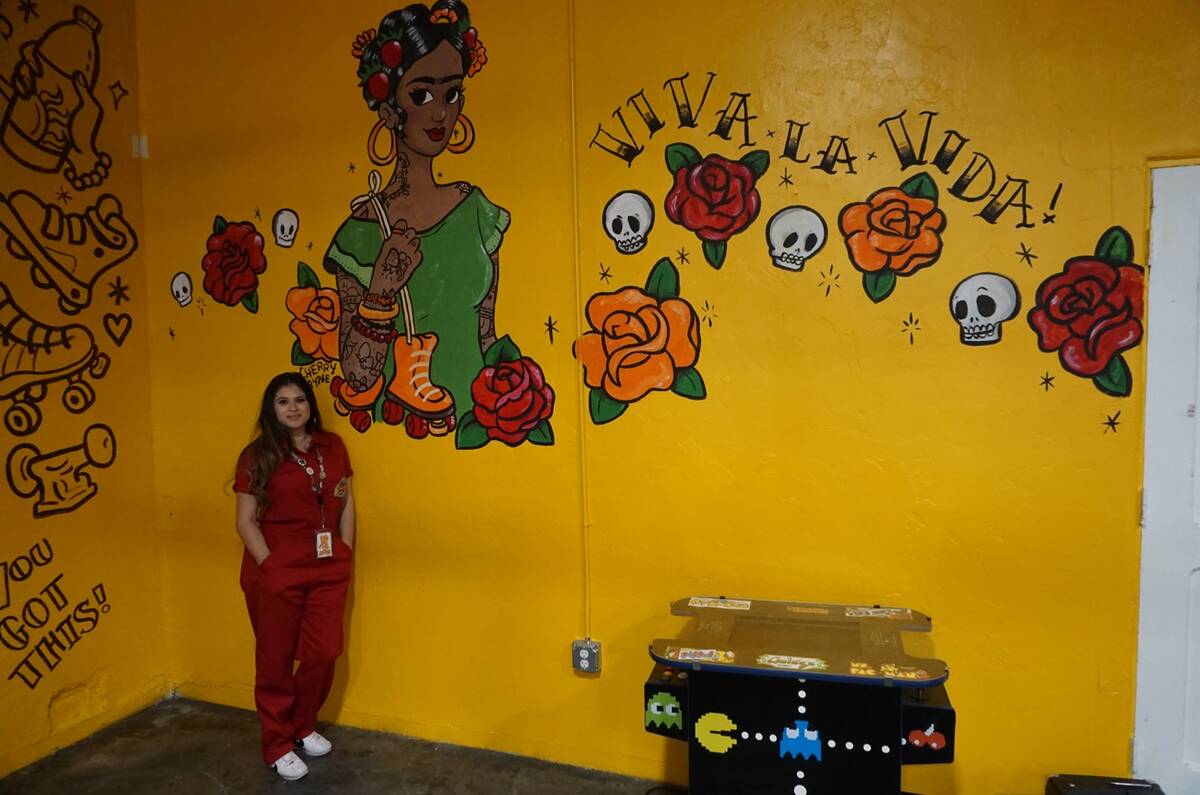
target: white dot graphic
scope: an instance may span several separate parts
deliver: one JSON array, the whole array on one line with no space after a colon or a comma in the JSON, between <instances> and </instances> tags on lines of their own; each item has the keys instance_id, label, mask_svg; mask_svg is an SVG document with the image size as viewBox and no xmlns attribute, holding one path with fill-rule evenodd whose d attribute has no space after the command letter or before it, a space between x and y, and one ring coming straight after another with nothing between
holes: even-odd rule
<instances>
[{"instance_id":1,"label":"white dot graphic","mask_svg":"<svg viewBox=\"0 0 1200 795\"><path fill-rule=\"evenodd\" d=\"M743 731L741 734L742 739L748 739L750 735L749 734L748 732Z\"/></svg>"},{"instance_id":2,"label":"white dot graphic","mask_svg":"<svg viewBox=\"0 0 1200 795\"><path fill-rule=\"evenodd\" d=\"M833 740L829 740L827 744L829 748L833 748L836 746L836 742Z\"/></svg>"},{"instance_id":3,"label":"white dot graphic","mask_svg":"<svg viewBox=\"0 0 1200 795\"><path fill-rule=\"evenodd\" d=\"M805 778L805 774L803 770L798 770L797 773L797 777L801 779Z\"/></svg>"},{"instance_id":4,"label":"white dot graphic","mask_svg":"<svg viewBox=\"0 0 1200 795\"><path fill-rule=\"evenodd\" d=\"M763 739L763 735L760 733L756 733L755 736L756 741L760 741Z\"/></svg>"},{"instance_id":5,"label":"white dot graphic","mask_svg":"<svg viewBox=\"0 0 1200 795\"><path fill-rule=\"evenodd\" d=\"M866 752L870 752L872 748L870 744L864 744L862 749Z\"/></svg>"},{"instance_id":6,"label":"white dot graphic","mask_svg":"<svg viewBox=\"0 0 1200 795\"><path fill-rule=\"evenodd\" d=\"M846 742L844 747L848 750L853 750L854 746L853 742Z\"/></svg>"},{"instance_id":7,"label":"white dot graphic","mask_svg":"<svg viewBox=\"0 0 1200 795\"><path fill-rule=\"evenodd\" d=\"M802 705L798 707L798 711L801 715L802 714L806 713L806 707Z\"/></svg>"},{"instance_id":8,"label":"white dot graphic","mask_svg":"<svg viewBox=\"0 0 1200 795\"><path fill-rule=\"evenodd\" d=\"M799 698L803 699L806 698L806 691L802 690L801 689L798 693Z\"/></svg>"},{"instance_id":9,"label":"white dot graphic","mask_svg":"<svg viewBox=\"0 0 1200 795\"><path fill-rule=\"evenodd\" d=\"M799 784L795 786L794 791L795 795L807 795L807 789L803 784Z\"/></svg>"},{"instance_id":10,"label":"white dot graphic","mask_svg":"<svg viewBox=\"0 0 1200 795\"><path fill-rule=\"evenodd\" d=\"M881 752L885 754L889 754L890 750L889 746L885 746L887 745L881 747Z\"/></svg>"},{"instance_id":11,"label":"white dot graphic","mask_svg":"<svg viewBox=\"0 0 1200 795\"><path fill-rule=\"evenodd\" d=\"M777 735L773 734L772 733L769 737L769 741L773 743L777 742Z\"/></svg>"}]
</instances>

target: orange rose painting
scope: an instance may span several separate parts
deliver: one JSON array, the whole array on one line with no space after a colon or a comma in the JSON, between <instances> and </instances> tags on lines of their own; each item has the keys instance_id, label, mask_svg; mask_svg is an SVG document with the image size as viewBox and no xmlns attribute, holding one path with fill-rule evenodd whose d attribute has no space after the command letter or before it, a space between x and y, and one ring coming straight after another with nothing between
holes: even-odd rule
<instances>
[{"instance_id":1,"label":"orange rose painting","mask_svg":"<svg viewBox=\"0 0 1200 795\"><path fill-rule=\"evenodd\" d=\"M329 288L297 287L289 290L286 299L287 307L294 317L289 327L296 337L302 351L315 359L338 359L339 301L337 291Z\"/></svg>"},{"instance_id":2,"label":"orange rose painting","mask_svg":"<svg viewBox=\"0 0 1200 795\"><path fill-rule=\"evenodd\" d=\"M644 288L628 286L614 292L595 294L589 299L585 311L590 329L576 341L573 350L584 369L584 381L591 390L589 407L593 423L602 424L617 418L632 403L655 391L671 391L690 399L703 399L706 393L703 380L695 367L699 357L700 345L699 318L690 303L678 297L679 275L671 261L664 257L653 269Z\"/></svg>"},{"instance_id":3,"label":"orange rose painting","mask_svg":"<svg viewBox=\"0 0 1200 795\"><path fill-rule=\"evenodd\" d=\"M864 202L847 205L839 214L839 225L852 265L863 273L864 290L876 304L888 297L894 289L897 277L910 275L935 263L941 254L942 244L941 234L947 224L945 214L937 207L937 187L928 174L922 173L908 180L898 188L890 187L877 190Z\"/></svg>"},{"instance_id":4,"label":"orange rose painting","mask_svg":"<svg viewBox=\"0 0 1200 795\"><path fill-rule=\"evenodd\" d=\"M322 287L314 272L302 261L298 267L298 286L290 289L285 298L286 305L292 316L289 328L296 338L293 345L292 361L295 366L307 365L316 360L339 361L338 342L341 313L339 297L336 290Z\"/></svg>"}]
</instances>

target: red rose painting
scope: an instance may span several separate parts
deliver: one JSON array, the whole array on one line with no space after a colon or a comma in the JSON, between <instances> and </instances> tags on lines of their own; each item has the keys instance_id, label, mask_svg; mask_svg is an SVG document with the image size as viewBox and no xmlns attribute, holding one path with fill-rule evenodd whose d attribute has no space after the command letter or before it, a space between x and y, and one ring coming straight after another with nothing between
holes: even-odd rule
<instances>
[{"instance_id":1,"label":"red rose painting","mask_svg":"<svg viewBox=\"0 0 1200 795\"><path fill-rule=\"evenodd\" d=\"M1144 269L1132 263L1133 245L1129 233L1121 227L1112 227L1101 238L1094 255L1069 259L1062 270L1043 281L1037 292L1036 304L1028 314L1028 321L1038 336L1039 349L1045 352L1057 352L1064 368L1075 375L1091 378L1100 391L1119 397L1128 396L1133 388L1130 370L1121 354L1139 344L1143 335L1144 300Z\"/></svg>"},{"instance_id":2,"label":"red rose painting","mask_svg":"<svg viewBox=\"0 0 1200 795\"><path fill-rule=\"evenodd\" d=\"M484 354L484 366L472 382L471 395L474 405L471 411L463 415L456 431L456 447L460 449L477 449L495 440L514 447L528 441L536 445L552 445L554 437L550 421L554 409L555 395L541 368L533 359L523 356L511 337L505 336L493 343Z\"/></svg>"},{"instance_id":3,"label":"red rose painting","mask_svg":"<svg viewBox=\"0 0 1200 795\"><path fill-rule=\"evenodd\" d=\"M214 221L213 232L207 240L206 251L201 263L204 271L203 289L217 301L228 306L236 306L240 301L250 312L256 312L258 307L258 276L265 271L267 263L264 253L264 239L251 222L227 222L218 215Z\"/></svg>"},{"instance_id":4,"label":"red rose painting","mask_svg":"<svg viewBox=\"0 0 1200 795\"><path fill-rule=\"evenodd\" d=\"M531 358L523 357L515 361L501 363L493 367L484 367L472 384L471 390L474 403L474 417L485 428L489 439L498 440L513 446L521 443L544 420L548 420L553 411L555 396L541 369Z\"/></svg>"},{"instance_id":5,"label":"red rose painting","mask_svg":"<svg viewBox=\"0 0 1200 795\"><path fill-rule=\"evenodd\" d=\"M665 211L670 220L695 233L701 241L706 260L716 269L723 265L728 239L746 229L758 216L762 202L755 183L767 170L770 160L768 152L757 150L734 162L714 153L702 158L699 151L686 144L677 143L667 147L666 156L667 165L674 176L674 183L665 200Z\"/></svg>"}]
</instances>

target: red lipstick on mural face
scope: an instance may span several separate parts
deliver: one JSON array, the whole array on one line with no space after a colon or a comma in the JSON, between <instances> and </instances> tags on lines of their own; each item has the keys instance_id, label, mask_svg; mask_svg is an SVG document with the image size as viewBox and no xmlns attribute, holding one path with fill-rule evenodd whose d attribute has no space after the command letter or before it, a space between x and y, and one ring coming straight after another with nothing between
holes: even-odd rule
<instances>
[{"instance_id":1,"label":"red lipstick on mural face","mask_svg":"<svg viewBox=\"0 0 1200 795\"><path fill-rule=\"evenodd\" d=\"M443 127L433 127L425 130L428 137L435 142L440 142L445 136L447 130Z\"/></svg>"}]
</instances>

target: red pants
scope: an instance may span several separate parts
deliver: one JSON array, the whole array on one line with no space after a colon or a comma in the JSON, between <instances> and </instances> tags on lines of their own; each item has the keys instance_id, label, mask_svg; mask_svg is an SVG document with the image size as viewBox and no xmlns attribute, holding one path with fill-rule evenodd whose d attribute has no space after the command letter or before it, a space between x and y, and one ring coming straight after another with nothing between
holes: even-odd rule
<instances>
[{"instance_id":1,"label":"red pants","mask_svg":"<svg viewBox=\"0 0 1200 795\"><path fill-rule=\"evenodd\" d=\"M343 616L352 567L352 551L335 533L332 558L317 559L314 535L268 540L271 552L260 568L247 551L244 556L240 579L256 641L256 667L255 700L261 724L262 752L268 766L295 748L293 743L314 731L318 712L330 692L335 663L343 648Z\"/></svg>"}]
</instances>

